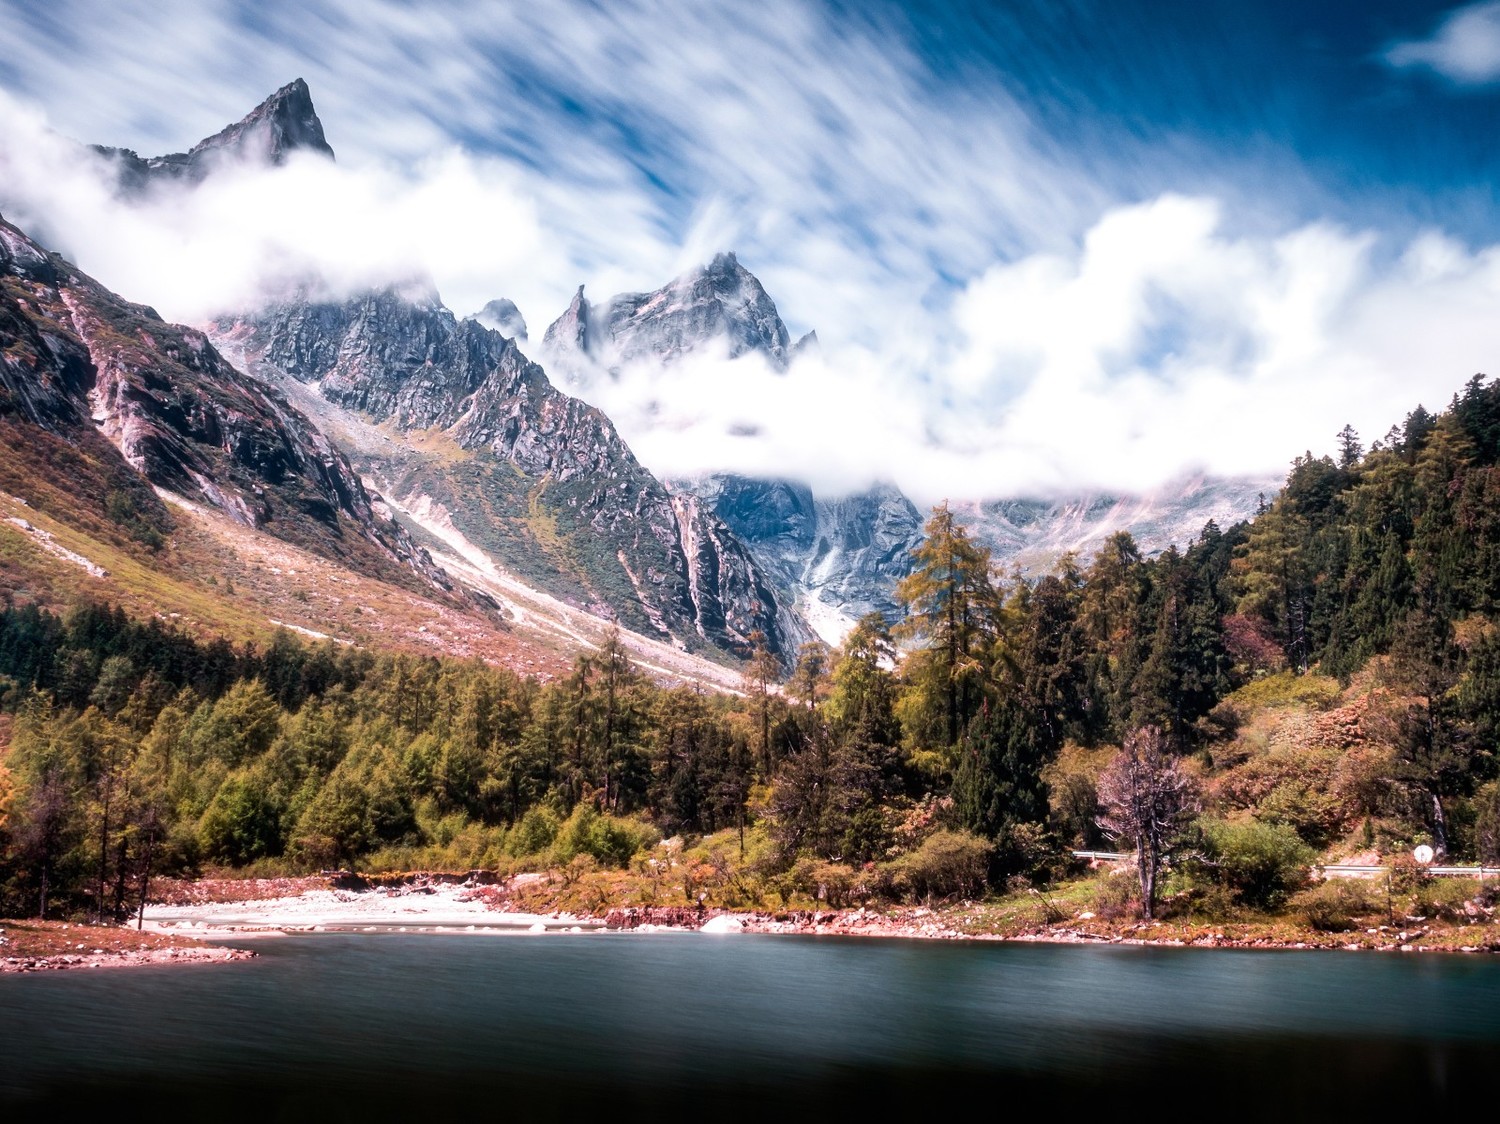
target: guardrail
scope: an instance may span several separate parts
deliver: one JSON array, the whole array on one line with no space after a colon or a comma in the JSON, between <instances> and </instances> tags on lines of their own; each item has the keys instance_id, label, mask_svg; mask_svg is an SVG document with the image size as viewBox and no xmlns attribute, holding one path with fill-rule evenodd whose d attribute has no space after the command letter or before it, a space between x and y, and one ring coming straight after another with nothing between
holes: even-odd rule
<instances>
[{"instance_id":1,"label":"guardrail","mask_svg":"<svg viewBox=\"0 0 1500 1124\"><path fill-rule=\"evenodd\" d=\"M1439 877L1464 877L1482 879L1500 876L1500 867L1480 866L1430 865L1423 868L1428 875ZM1313 867L1327 877L1369 877L1388 872L1391 868L1381 865L1359 864L1328 864Z\"/></svg>"},{"instance_id":2,"label":"guardrail","mask_svg":"<svg viewBox=\"0 0 1500 1124\"><path fill-rule=\"evenodd\" d=\"M1136 859L1134 852L1127 853L1092 851L1072 851L1072 857L1088 861L1133 863Z\"/></svg>"},{"instance_id":3,"label":"guardrail","mask_svg":"<svg viewBox=\"0 0 1500 1124\"><path fill-rule=\"evenodd\" d=\"M1431 865L1424 868L1429 875L1440 877L1464 877L1480 879L1500 878L1500 867L1492 866ZM1325 877L1370 877L1386 873L1391 868L1376 864L1328 864L1313 866ZM1134 863L1136 858L1134 852L1072 851L1073 857L1084 861L1115 863Z\"/></svg>"}]
</instances>

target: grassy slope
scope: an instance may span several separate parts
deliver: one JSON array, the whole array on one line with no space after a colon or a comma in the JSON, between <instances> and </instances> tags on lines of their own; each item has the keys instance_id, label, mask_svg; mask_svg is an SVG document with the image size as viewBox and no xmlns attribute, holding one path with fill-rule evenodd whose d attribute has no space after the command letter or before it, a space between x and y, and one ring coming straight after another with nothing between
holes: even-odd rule
<instances>
[{"instance_id":1,"label":"grassy slope","mask_svg":"<svg viewBox=\"0 0 1500 1124\"><path fill-rule=\"evenodd\" d=\"M321 556L238 525L210 510L162 504L148 491L149 501L161 508L168 531L164 545L157 551L133 540L87 497L103 494L110 482L106 457L91 465L87 453L31 427L15 427L0 444L0 594L60 611L84 599L114 602L138 617L162 616L202 637L225 636L237 642L269 640L280 622L357 644L461 656L478 656L532 674L559 674L571 661L571 653L532 638L517 636L492 616L357 573ZM108 571L103 578L47 551L37 537L4 520L18 518L50 534L56 543Z\"/></svg>"}]
</instances>

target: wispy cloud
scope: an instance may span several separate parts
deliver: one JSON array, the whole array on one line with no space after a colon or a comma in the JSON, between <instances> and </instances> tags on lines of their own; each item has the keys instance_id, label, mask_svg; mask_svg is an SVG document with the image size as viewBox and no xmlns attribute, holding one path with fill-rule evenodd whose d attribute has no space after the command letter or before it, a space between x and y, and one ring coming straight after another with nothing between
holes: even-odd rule
<instances>
[{"instance_id":1,"label":"wispy cloud","mask_svg":"<svg viewBox=\"0 0 1500 1124\"><path fill-rule=\"evenodd\" d=\"M970 284L932 336L890 328L894 353L844 348L798 362L784 377L755 362L699 357L667 370L640 365L589 388L647 462L668 473L689 475L708 466L761 474L791 474L833 491L891 478L916 498L1057 494L1079 489L1148 491L1185 474L1275 476L1297 452L1331 452L1336 431L1347 421L1371 441L1420 402L1441 408L1467 373L1485 369L1500 348L1500 326L1489 311L1500 298L1500 247L1473 252L1435 232L1419 236L1392 257L1372 234L1314 223L1271 238L1227 233L1221 207L1212 199L1166 196L1106 213L1074 252L1037 254L994 266Z\"/></svg>"},{"instance_id":2,"label":"wispy cloud","mask_svg":"<svg viewBox=\"0 0 1500 1124\"><path fill-rule=\"evenodd\" d=\"M1428 69L1459 85L1489 84L1500 78L1500 3L1486 0L1459 9L1446 16L1428 38L1397 43L1385 52L1384 58L1392 67Z\"/></svg>"}]
</instances>

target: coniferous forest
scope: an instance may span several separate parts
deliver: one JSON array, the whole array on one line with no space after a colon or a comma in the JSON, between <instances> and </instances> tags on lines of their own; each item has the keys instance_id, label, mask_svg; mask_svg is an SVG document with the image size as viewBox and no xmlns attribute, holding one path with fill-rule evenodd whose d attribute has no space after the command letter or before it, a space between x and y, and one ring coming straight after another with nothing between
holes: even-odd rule
<instances>
[{"instance_id":1,"label":"coniferous forest","mask_svg":"<svg viewBox=\"0 0 1500 1124\"><path fill-rule=\"evenodd\" d=\"M627 869L658 842L716 836L733 873L715 883L723 905L938 898L1060 878L1079 849L1137 850L1140 906L1150 916L1171 866L1171 894L1209 908L1272 908L1288 898L1319 854L1395 853L1424 841L1452 860L1500 862L1500 385L1475 375L1440 415L1419 407L1368 448L1346 427L1335 457L1298 456L1282 488L1248 524L1205 527L1195 542L1145 558L1127 533L1116 534L1089 560L1065 557L1047 574L998 573L945 504L934 510L899 596L908 614L898 626L867 616L836 651L808 644L789 668L759 648L738 698L652 683L613 637L554 681L531 680L483 664L304 641L286 631L262 647L201 638L101 603L58 612L11 603L0 616L0 700L10 748L0 759L0 914L130 916L156 877L222 869Z\"/></svg>"}]
</instances>

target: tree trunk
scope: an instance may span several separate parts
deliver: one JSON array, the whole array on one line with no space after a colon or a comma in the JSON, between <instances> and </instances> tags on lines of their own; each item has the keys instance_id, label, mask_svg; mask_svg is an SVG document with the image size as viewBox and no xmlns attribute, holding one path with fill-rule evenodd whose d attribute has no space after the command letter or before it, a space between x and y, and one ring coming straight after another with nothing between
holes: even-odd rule
<instances>
[{"instance_id":1,"label":"tree trunk","mask_svg":"<svg viewBox=\"0 0 1500 1124\"><path fill-rule=\"evenodd\" d=\"M100 924L104 923L105 891L107 878L109 818L111 787L106 775L102 800L99 867L96 906L96 921Z\"/></svg>"},{"instance_id":2,"label":"tree trunk","mask_svg":"<svg viewBox=\"0 0 1500 1124\"><path fill-rule=\"evenodd\" d=\"M117 866L111 913L116 920L124 920L128 915L125 909L128 873L127 862L129 850L129 835L123 831L119 839L117 851Z\"/></svg>"},{"instance_id":3,"label":"tree trunk","mask_svg":"<svg viewBox=\"0 0 1500 1124\"><path fill-rule=\"evenodd\" d=\"M1137 856L1142 899L1143 920L1153 921L1156 890L1156 879L1158 862L1154 848L1147 841L1142 841L1137 847Z\"/></svg>"},{"instance_id":4,"label":"tree trunk","mask_svg":"<svg viewBox=\"0 0 1500 1124\"><path fill-rule=\"evenodd\" d=\"M139 903L137 913L137 926L139 932L143 927L143 920L144 908L148 897L149 883L156 839L154 824L148 835L143 861L139 895Z\"/></svg>"},{"instance_id":5,"label":"tree trunk","mask_svg":"<svg viewBox=\"0 0 1500 1124\"><path fill-rule=\"evenodd\" d=\"M1432 807L1432 822L1434 838L1434 850L1437 857L1442 858L1446 856L1448 848L1448 843L1445 814L1438 793L1432 791L1431 795Z\"/></svg>"}]
</instances>

